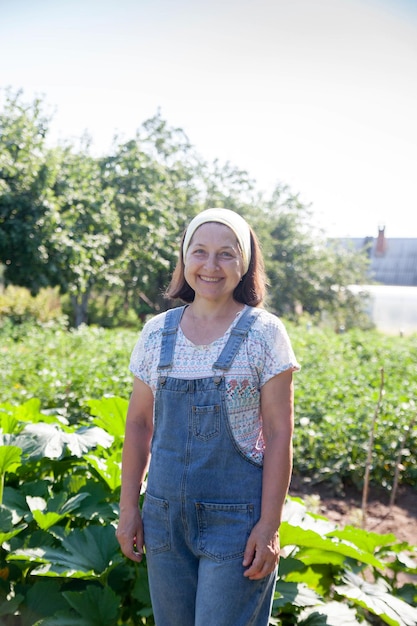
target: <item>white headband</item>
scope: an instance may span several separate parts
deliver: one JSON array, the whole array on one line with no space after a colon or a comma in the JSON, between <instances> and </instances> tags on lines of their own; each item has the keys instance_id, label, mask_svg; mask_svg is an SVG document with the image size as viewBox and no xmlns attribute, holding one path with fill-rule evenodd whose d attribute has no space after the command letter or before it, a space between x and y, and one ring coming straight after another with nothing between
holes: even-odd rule
<instances>
[{"instance_id":1,"label":"white headband","mask_svg":"<svg viewBox=\"0 0 417 626\"><path fill-rule=\"evenodd\" d=\"M186 232L183 244L183 258L185 263L186 254L192 238L195 232L203 223L214 222L223 224L227 226L234 232L241 250L244 267L244 274L248 271L249 265L251 258L251 245L250 228L246 221L238 214L232 210L221 208L212 208L203 211L191 220Z\"/></svg>"}]
</instances>

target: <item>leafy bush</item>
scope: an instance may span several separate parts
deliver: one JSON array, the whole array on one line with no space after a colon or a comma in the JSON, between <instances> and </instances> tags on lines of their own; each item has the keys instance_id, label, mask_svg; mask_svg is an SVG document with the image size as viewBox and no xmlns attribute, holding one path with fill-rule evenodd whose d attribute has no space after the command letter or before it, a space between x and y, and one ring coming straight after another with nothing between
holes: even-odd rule
<instances>
[{"instance_id":1,"label":"leafy bush","mask_svg":"<svg viewBox=\"0 0 417 626\"><path fill-rule=\"evenodd\" d=\"M19 403L31 398L39 398L43 409L58 409L72 421L76 421L82 418L84 401L88 398L100 398L105 395L115 395L126 397L130 394L131 382L132 378L128 370L129 355L138 336L138 331L120 330L116 331L95 327L81 326L77 329L66 330L58 325L43 327L30 324L16 326L0 329L0 368L4 375L0 393L0 401Z\"/></svg>"},{"instance_id":2,"label":"leafy bush","mask_svg":"<svg viewBox=\"0 0 417 626\"><path fill-rule=\"evenodd\" d=\"M58 413L41 411L39 401L33 399L19 406L0 404L0 480L6 479L0 509L0 622L4 626L134 626L138 624L154 626L146 574L146 562L138 565L125 559L119 550L115 535L120 484L120 465L127 399L113 397L88 401L84 422L72 425ZM341 530L323 518L308 513L301 500L288 498L280 533L283 555L274 601L272 624L284 626L339 624L379 623L394 626L409 626L417 621L417 586L399 583L399 574L417 574L417 564L412 558L417 549L396 541L395 535L380 535L349 527Z\"/></svg>"},{"instance_id":3,"label":"leafy bush","mask_svg":"<svg viewBox=\"0 0 417 626\"><path fill-rule=\"evenodd\" d=\"M0 478L7 476L0 513L0 623L6 626L20 624L111 626L118 624L153 624L145 570L125 560L120 551L115 536L115 524L117 519L122 439L127 400L113 398L101 400L99 416L92 416L82 424L72 426L58 414L41 412L39 401L32 400L18 407L7 404L0 405ZM97 406L92 402L90 409L93 414L97 412Z\"/></svg>"},{"instance_id":4,"label":"leafy bush","mask_svg":"<svg viewBox=\"0 0 417 626\"><path fill-rule=\"evenodd\" d=\"M307 330L295 327L290 329L296 353L303 368L295 377L296 398L295 469L307 479L316 482L330 479L339 484L352 483L361 490L368 450L369 431L381 395L382 400L377 416L373 449L371 479L388 490L392 488L396 461L401 456L403 482L417 487L417 378L415 374L415 355L417 351L417 335L408 338L387 336L373 331L352 331L342 334L336 334L318 329Z\"/></svg>"},{"instance_id":5,"label":"leafy bush","mask_svg":"<svg viewBox=\"0 0 417 626\"><path fill-rule=\"evenodd\" d=\"M36 296L32 296L30 292L27 288L10 285L4 289L0 289L0 320L3 324L6 319L13 324L20 324L23 322L32 322L47 323L52 321L63 320L63 316L58 288L45 288L41 289Z\"/></svg>"}]
</instances>

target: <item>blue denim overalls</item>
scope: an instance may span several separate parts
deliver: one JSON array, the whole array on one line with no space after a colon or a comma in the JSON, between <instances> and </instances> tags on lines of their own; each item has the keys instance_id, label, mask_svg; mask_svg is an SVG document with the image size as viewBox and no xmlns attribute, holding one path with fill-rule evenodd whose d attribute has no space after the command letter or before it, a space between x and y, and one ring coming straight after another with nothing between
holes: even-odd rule
<instances>
[{"instance_id":1,"label":"blue denim overalls","mask_svg":"<svg viewBox=\"0 0 417 626\"><path fill-rule=\"evenodd\" d=\"M267 626L275 586L276 572L258 581L252 581L243 576L242 561L246 543L252 528L260 516L262 480L262 467L248 459L239 449L231 432L226 405L224 371L229 368L258 312L249 306L244 310L213 368L213 377L187 380L169 377L178 327L185 307L180 307L167 312L158 369L160 374L155 399L155 419L152 450L143 515L146 555L153 610L157 626Z\"/></svg>"}]
</instances>

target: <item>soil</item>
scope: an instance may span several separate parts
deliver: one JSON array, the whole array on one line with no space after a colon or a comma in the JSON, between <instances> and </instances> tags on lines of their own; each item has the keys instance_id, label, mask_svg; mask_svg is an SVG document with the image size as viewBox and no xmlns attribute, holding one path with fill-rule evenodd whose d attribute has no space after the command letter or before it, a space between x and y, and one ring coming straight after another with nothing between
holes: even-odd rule
<instances>
[{"instance_id":1,"label":"soil","mask_svg":"<svg viewBox=\"0 0 417 626\"><path fill-rule=\"evenodd\" d=\"M364 529L381 534L393 533L398 540L417 547L417 490L409 486L400 486L396 494L394 504L390 507L390 494L386 491L373 487L369 488L365 511L366 515ZM362 527L362 494L353 487L346 486L338 490L332 484L324 483L309 485L294 477L291 486L289 495L301 497L310 512L322 515L334 522L340 527L350 525Z\"/></svg>"},{"instance_id":2,"label":"soil","mask_svg":"<svg viewBox=\"0 0 417 626\"><path fill-rule=\"evenodd\" d=\"M394 503L390 506L390 495L387 491L374 487L370 488L366 499L365 516L365 521L363 525L362 502L362 493L353 487L347 486L338 489L328 483L323 483L312 485L293 477L289 493L290 496L296 496L302 499L309 512L322 515L342 528L349 525L365 529L369 531L381 534L394 534L398 542L405 542L414 548L406 551L412 559L416 561L417 541L417 490L409 486L400 486L397 491ZM405 584L410 583L417 586L417 575L405 573L400 573L397 578L399 584Z\"/></svg>"}]
</instances>

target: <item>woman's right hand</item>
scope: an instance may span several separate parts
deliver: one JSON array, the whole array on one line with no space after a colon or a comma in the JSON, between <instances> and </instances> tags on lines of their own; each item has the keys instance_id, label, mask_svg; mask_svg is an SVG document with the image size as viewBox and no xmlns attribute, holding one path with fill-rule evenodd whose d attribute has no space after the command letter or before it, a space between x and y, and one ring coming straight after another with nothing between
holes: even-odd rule
<instances>
[{"instance_id":1,"label":"woman's right hand","mask_svg":"<svg viewBox=\"0 0 417 626\"><path fill-rule=\"evenodd\" d=\"M116 532L116 537L120 545L122 551L124 555L133 561L138 562L142 561L144 544L143 529L143 525L141 516L138 507L134 507L126 509L121 509L119 523Z\"/></svg>"}]
</instances>

